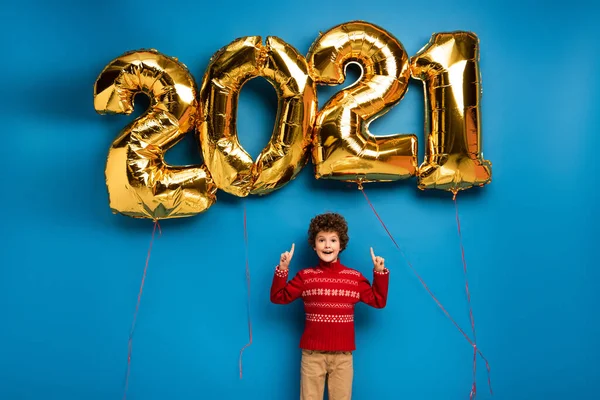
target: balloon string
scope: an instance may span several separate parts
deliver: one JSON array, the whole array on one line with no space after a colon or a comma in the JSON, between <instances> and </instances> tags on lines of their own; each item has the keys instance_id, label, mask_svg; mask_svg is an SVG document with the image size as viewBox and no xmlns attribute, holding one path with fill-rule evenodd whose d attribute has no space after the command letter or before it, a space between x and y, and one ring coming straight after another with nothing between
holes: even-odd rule
<instances>
[{"instance_id":1,"label":"balloon string","mask_svg":"<svg viewBox=\"0 0 600 400\"><path fill-rule=\"evenodd\" d=\"M247 216L246 207L244 204L244 231L245 253L245 265L247 289L247 315L249 335L249 341L240 351L239 362L240 380L243 376L242 359L244 350L251 345L253 340L252 333L252 328L250 312L250 273L249 266L248 243Z\"/></svg>"},{"instance_id":2,"label":"balloon string","mask_svg":"<svg viewBox=\"0 0 600 400\"><path fill-rule=\"evenodd\" d=\"M400 252L405 261L425 289L445 315L465 338L469 344L473 347L475 356L479 354L484 361L488 372L488 381L490 392L493 395L491 384L490 371L490 367L487 360L471 338L464 331L453 318L429 288L423 279L418 273L406 256L401 248L398 244L377 212L368 197L361 184L359 187L370 207L379 221L394 244L395 246ZM474 390L475 386L472 386L471 394L470 398L473 399L475 394Z\"/></svg>"},{"instance_id":3,"label":"balloon string","mask_svg":"<svg viewBox=\"0 0 600 400\"><path fill-rule=\"evenodd\" d=\"M137 298L137 301L128 340L128 349L127 366L125 379L123 400L126 400L128 388L130 373L131 364L132 346L133 337L134 333L140 304L144 285L148 267L153 243L154 241L156 229L158 228L160 236L162 233L158 220L155 220L150 243L148 250L142 279Z\"/></svg>"},{"instance_id":4,"label":"balloon string","mask_svg":"<svg viewBox=\"0 0 600 400\"><path fill-rule=\"evenodd\" d=\"M476 366L477 354L476 333L474 317L471 300L469 285L468 281L467 266L463 242L458 206L458 205L455 195L453 199L455 205L455 209L457 228L458 233L465 280L465 287L467 299L469 307L469 314L471 326L473 334L473 347L474 351L473 358L473 381L470 399L474 399L476 395ZM488 384L490 389L490 393L493 394L491 386L490 368L486 359L482 356L485 362L488 375Z\"/></svg>"}]
</instances>

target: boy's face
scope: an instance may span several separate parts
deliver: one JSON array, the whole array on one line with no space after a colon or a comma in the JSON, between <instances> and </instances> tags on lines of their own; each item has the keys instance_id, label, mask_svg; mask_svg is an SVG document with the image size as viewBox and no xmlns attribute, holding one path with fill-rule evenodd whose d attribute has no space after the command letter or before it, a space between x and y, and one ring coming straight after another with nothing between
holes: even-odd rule
<instances>
[{"instance_id":1,"label":"boy's face","mask_svg":"<svg viewBox=\"0 0 600 400\"><path fill-rule=\"evenodd\" d=\"M320 259L325 262L332 262L337 260L340 250L340 241L337 232L325 232L321 231L316 235L315 240L315 245L314 249Z\"/></svg>"}]
</instances>

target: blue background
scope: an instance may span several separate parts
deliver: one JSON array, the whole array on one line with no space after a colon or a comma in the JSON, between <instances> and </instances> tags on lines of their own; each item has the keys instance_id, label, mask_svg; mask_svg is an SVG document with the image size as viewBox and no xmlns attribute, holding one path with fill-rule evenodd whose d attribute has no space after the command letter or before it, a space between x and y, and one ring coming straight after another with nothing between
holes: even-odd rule
<instances>
[{"instance_id":1,"label":"blue background","mask_svg":"<svg viewBox=\"0 0 600 400\"><path fill-rule=\"evenodd\" d=\"M110 214L104 178L105 159L111 142L133 116L98 116L93 109L93 84L98 74L112 59L131 49L155 48L186 63L199 83L212 54L239 36L279 36L305 54L318 33L339 23L360 19L380 25L400 39L411 56L426 44L432 33L466 29L479 35L481 46L483 151L493 165L493 183L462 193L458 197L479 346L491 363L495 399L597 399L599 372L598 267L594 235L598 233L596 158L600 48L597 43L599 7L576 1L555 5L527 1L363 2L354 1L242 2L154 1L50 2L21 0L3 6L2 37L2 231L0 259L0 400L119 399L123 392L128 337L153 223ZM299 391L299 342L303 321L301 302L282 307L269 303L268 291L279 254L296 242L293 271L317 262L313 251L306 245L306 228L312 215L335 210L349 219L351 241L341 260L370 277L370 245L385 259L392 272L388 306L380 311L361 305L357 308L354 399L468 399L471 379L471 348L424 290L382 228L359 191L342 183L314 179L309 164L292 183L266 197L238 198L219 192L217 204L198 217L161 222L162 234L154 243L134 340L129 399L296 399ZM453 202L447 193L420 192L414 180L367 186L367 193L410 261L460 325L468 331L469 321ZM238 124L241 143L256 157L269 138L276 111L276 92L265 80L255 78L241 93ZM420 162L423 157L423 96L420 82L413 81L404 101L370 127L374 134L412 132L420 135ZM253 344L244 352L244 378L238 379L238 353L248 339L243 218L245 206L248 216ZM174 165L201 162L191 135L166 155ZM482 363L478 365L478 399L490 399ZM339 88L319 89L321 106Z\"/></svg>"}]
</instances>

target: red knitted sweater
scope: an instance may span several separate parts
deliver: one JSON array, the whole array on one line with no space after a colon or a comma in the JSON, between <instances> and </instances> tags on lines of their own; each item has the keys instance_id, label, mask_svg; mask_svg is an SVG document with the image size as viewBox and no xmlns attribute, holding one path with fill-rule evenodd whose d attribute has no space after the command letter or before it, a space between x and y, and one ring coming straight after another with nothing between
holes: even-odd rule
<instances>
[{"instance_id":1,"label":"red knitted sweater","mask_svg":"<svg viewBox=\"0 0 600 400\"><path fill-rule=\"evenodd\" d=\"M288 272L276 268L271 289L271 302L278 304L287 304L302 296L306 315L305 324L305 329L300 342L300 348L309 350L330 351L355 351L354 312L355 303L361 301L375 308L382 308L386 306L389 278L389 272L386 268L383 272L374 271L373 285L358 271L345 267L337 261L330 263L326 263L321 261L317 267L301 270L291 281L287 282Z\"/></svg>"}]
</instances>

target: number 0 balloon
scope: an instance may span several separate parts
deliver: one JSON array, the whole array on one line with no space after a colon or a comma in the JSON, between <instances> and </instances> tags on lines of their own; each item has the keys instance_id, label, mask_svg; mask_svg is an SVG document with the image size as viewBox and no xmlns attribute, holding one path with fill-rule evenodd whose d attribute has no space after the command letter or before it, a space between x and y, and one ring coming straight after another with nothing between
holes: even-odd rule
<instances>
[{"instance_id":1,"label":"number 0 balloon","mask_svg":"<svg viewBox=\"0 0 600 400\"><path fill-rule=\"evenodd\" d=\"M268 37L265 46L257 35L238 39L221 49L212 59L205 74L200 95L202 115L198 129L204 158L217 186L226 192L242 197L251 194L265 194L277 189L289 182L303 168L307 161L313 123L317 108L315 85L309 76L306 59L292 47L277 37ZM270 140L255 162L239 143L236 127L237 104L240 90L247 81L261 75L276 88L279 101L275 127Z\"/></svg>"}]
</instances>

